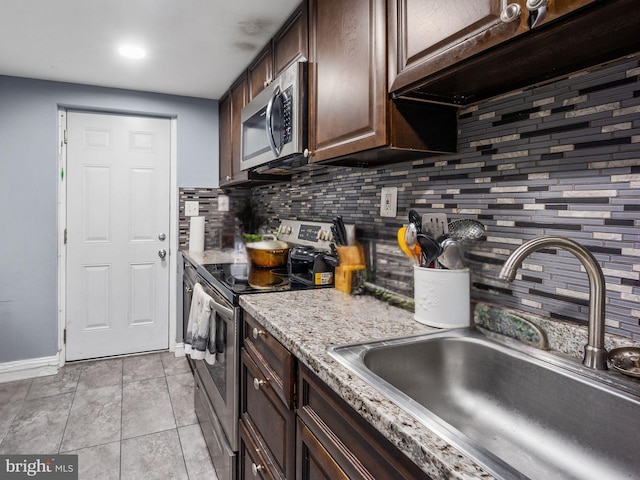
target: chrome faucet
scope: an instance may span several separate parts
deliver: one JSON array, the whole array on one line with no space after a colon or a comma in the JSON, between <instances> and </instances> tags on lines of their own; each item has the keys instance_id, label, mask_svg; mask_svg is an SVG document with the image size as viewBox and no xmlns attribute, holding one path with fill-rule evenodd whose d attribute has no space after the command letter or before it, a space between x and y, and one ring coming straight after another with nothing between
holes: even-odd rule
<instances>
[{"instance_id":1,"label":"chrome faucet","mask_svg":"<svg viewBox=\"0 0 640 480\"><path fill-rule=\"evenodd\" d=\"M566 250L575 255L585 268L589 281L589 309L588 332L588 342L585 346L583 364L592 369L607 370L607 352L604 346L605 306L606 287L603 272L594 256L583 246L567 238L554 236L542 236L528 241L517 248L507 259L500 272L499 278L510 282L515 279L516 272L526 257L543 248L557 248Z\"/></svg>"}]
</instances>

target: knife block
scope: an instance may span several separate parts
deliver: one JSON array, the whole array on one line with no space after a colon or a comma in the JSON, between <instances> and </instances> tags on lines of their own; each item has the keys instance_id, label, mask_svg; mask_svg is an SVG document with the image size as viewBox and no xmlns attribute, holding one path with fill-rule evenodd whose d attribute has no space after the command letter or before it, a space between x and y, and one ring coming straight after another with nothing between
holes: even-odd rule
<instances>
[{"instance_id":1,"label":"knife block","mask_svg":"<svg viewBox=\"0 0 640 480\"><path fill-rule=\"evenodd\" d=\"M339 264L335 269L335 275L334 280L335 284L335 288L345 293L350 294L359 286L359 282L353 281L364 272L361 272L366 268L363 248L359 245L353 246L340 246L336 247L338 252Z\"/></svg>"}]
</instances>

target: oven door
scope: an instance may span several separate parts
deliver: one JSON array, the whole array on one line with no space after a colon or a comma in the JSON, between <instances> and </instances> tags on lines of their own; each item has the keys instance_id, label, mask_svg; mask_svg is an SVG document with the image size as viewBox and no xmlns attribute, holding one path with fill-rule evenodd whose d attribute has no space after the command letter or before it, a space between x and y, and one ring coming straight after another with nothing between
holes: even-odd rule
<instances>
[{"instance_id":1,"label":"oven door","mask_svg":"<svg viewBox=\"0 0 640 480\"><path fill-rule=\"evenodd\" d=\"M196 372L194 375L195 381L194 405L199 424L201 428L212 462L216 471L217 478L220 480L234 480L236 477L235 473L236 467L236 454L229 444L226 436L222 430L222 427L211 405L206 396L200 375Z\"/></svg>"},{"instance_id":2,"label":"oven door","mask_svg":"<svg viewBox=\"0 0 640 480\"><path fill-rule=\"evenodd\" d=\"M239 309L234 307L219 294L204 280L198 276L198 280L207 294L211 296L214 301L212 305L212 313L215 317L215 334L216 362L212 365L203 360L196 360L193 364L201 382L203 394L213 410L232 449L237 452L238 444L238 406L239 338Z\"/></svg>"}]
</instances>

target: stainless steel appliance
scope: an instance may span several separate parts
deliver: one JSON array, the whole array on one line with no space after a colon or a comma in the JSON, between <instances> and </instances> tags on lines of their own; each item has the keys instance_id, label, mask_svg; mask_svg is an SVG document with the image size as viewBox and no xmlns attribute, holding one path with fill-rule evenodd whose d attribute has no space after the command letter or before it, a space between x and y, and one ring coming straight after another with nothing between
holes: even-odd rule
<instances>
[{"instance_id":1,"label":"stainless steel appliance","mask_svg":"<svg viewBox=\"0 0 640 480\"><path fill-rule=\"evenodd\" d=\"M253 287L249 281L250 273L247 263L222 263L218 264L197 265L196 270L196 280L213 299L212 309L215 314L216 332L216 363L210 366L203 360L190 360L194 370L195 384L195 403L196 413L219 479L232 480L236 478L236 458L238 450L240 339L241 312L239 306L240 295L277 291L309 289L327 285L313 285L290 278L288 268L278 268L269 272L276 280L268 286ZM313 264L305 263L304 268L306 273L316 268L315 259L331 255L331 223L308 222L283 220L278 229L279 238L297 248L303 247L314 260ZM347 230L353 236L354 226L347 226Z\"/></svg>"},{"instance_id":2,"label":"stainless steel appliance","mask_svg":"<svg viewBox=\"0 0 640 480\"><path fill-rule=\"evenodd\" d=\"M278 173L308 164L304 154L307 145L306 72L306 61L292 64L241 110L241 170L253 169L262 173Z\"/></svg>"}]
</instances>

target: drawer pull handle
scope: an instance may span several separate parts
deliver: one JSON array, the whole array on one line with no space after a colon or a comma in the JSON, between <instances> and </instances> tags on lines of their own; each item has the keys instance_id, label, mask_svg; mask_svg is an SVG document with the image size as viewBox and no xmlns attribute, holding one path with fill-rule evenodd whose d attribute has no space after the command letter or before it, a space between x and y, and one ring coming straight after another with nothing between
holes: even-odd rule
<instances>
[{"instance_id":1,"label":"drawer pull handle","mask_svg":"<svg viewBox=\"0 0 640 480\"><path fill-rule=\"evenodd\" d=\"M256 339L260 336L264 336L265 334L265 332L261 330L258 330L258 328L253 328L252 333L253 338Z\"/></svg>"},{"instance_id":2,"label":"drawer pull handle","mask_svg":"<svg viewBox=\"0 0 640 480\"><path fill-rule=\"evenodd\" d=\"M261 465L257 465L254 463L252 463L252 472L255 478L256 477L257 477L259 472L265 468Z\"/></svg>"},{"instance_id":3,"label":"drawer pull handle","mask_svg":"<svg viewBox=\"0 0 640 480\"><path fill-rule=\"evenodd\" d=\"M254 378L253 383L255 389L258 390L259 390L262 385L266 383L266 382L257 378Z\"/></svg>"}]
</instances>

